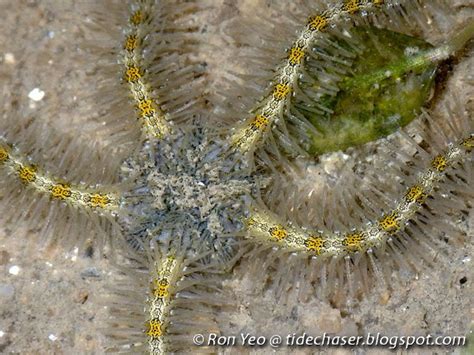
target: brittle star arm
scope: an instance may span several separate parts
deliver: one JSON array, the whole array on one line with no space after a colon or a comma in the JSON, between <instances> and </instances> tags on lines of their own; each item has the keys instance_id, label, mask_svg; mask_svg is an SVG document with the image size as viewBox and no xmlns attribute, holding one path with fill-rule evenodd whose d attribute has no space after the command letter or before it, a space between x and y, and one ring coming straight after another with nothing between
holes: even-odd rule
<instances>
[{"instance_id":1,"label":"brittle star arm","mask_svg":"<svg viewBox=\"0 0 474 355\"><path fill-rule=\"evenodd\" d=\"M48 194L51 198L61 200L74 207L90 211L95 210L105 215L112 216L116 213L119 208L119 196L115 193L100 190L91 188L83 188L55 178L33 165L28 163L16 150L4 144L0 144L0 167L8 173L15 176L27 187L33 188L36 191L44 194Z\"/></svg>"},{"instance_id":2,"label":"brittle star arm","mask_svg":"<svg viewBox=\"0 0 474 355\"><path fill-rule=\"evenodd\" d=\"M160 107L153 95L153 89L149 83L144 65L144 59L141 53L143 45L146 40L146 36L147 32L144 27L153 15L153 7L145 2L139 4L137 9L130 14L129 21L129 25L126 31L123 54L124 78L128 84L131 96L135 104L137 117L141 124L143 133L146 138L162 138L171 132L171 126L164 111Z\"/></svg>"},{"instance_id":3,"label":"brittle star arm","mask_svg":"<svg viewBox=\"0 0 474 355\"><path fill-rule=\"evenodd\" d=\"M456 144L451 145L445 152L434 157L429 167L418 174L417 182L407 188L406 192L391 211L386 212L378 220L370 222L363 226L341 234L337 233L325 234L321 232L304 230L296 225L286 225L280 218L270 211L256 210L246 219L249 237L260 243L270 243L284 249L324 257L343 257L358 252L366 252L374 248L383 246L389 238L400 232L405 228L409 221L414 219L417 212L421 211L427 198L433 195L438 184L446 178L446 173L458 163L463 161L471 155L474 148L474 133L467 138L462 140ZM465 164L470 164L468 160Z\"/></svg>"}]
</instances>

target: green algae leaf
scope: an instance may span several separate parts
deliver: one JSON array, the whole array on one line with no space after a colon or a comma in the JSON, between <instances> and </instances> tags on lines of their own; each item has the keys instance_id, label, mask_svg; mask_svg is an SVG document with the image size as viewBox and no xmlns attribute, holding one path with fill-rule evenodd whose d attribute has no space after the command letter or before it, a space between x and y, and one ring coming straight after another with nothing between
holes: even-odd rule
<instances>
[{"instance_id":1,"label":"green algae leaf","mask_svg":"<svg viewBox=\"0 0 474 355\"><path fill-rule=\"evenodd\" d=\"M341 150L373 141L386 136L409 123L419 114L422 107L428 100L433 86L437 66L430 61L426 53L433 48L430 44L420 39L388 30L371 27L359 27L352 31L362 45L355 53L349 73L337 85L339 89L336 95L327 94L321 97L320 103L326 110L327 114L305 114L309 121L320 133L311 137L309 152L314 155Z\"/></svg>"}]
</instances>

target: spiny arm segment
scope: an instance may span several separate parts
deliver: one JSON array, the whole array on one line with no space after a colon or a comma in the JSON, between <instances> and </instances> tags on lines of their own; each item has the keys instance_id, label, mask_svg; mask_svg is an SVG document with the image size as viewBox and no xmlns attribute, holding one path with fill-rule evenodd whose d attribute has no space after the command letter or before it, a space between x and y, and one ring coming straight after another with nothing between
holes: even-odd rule
<instances>
[{"instance_id":1,"label":"spiny arm segment","mask_svg":"<svg viewBox=\"0 0 474 355\"><path fill-rule=\"evenodd\" d=\"M167 353L166 346L166 330L172 306L173 293L170 289L174 283L178 281L176 275L178 274L180 263L175 257L170 255L160 260L155 262L155 271L153 276L152 293L150 300L150 304L147 325L146 335L148 336L148 346L150 354L163 354Z\"/></svg>"},{"instance_id":2,"label":"spiny arm segment","mask_svg":"<svg viewBox=\"0 0 474 355\"><path fill-rule=\"evenodd\" d=\"M275 246L295 252L302 252L323 257L330 257L334 256L341 257L357 252L365 252L374 247L382 246L390 236L394 236L400 231L404 229L406 225L423 206L424 202L434 191L436 186L444 177L448 168L453 167L455 163L461 161L463 157L472 152L474 148L474 134L456 144L452 144L445 152L434 157L429 167L423 172L419 174L417 182L408 188L403 197L399 200L394 209L384 214L377 221L368 223L365 228L353 229L349 232L344 234L334 233L327 235L322 232L309 232L292 225L288 226L278 220L276 216L269 212L263 211L255 211L246 221L249 238L253 238L262 243L270 243Z\"/></svg>"},{"instance_id":3,"label":"spiny arm segment","mask_svg":"<svg viewBox=\"0 0 474 355\"><path fill-rule=\"evenodd\" d=\"M289 51L289 54L285 62L278 70L273 88L270 94L262 100L262 105L260 109L254 111L257 113L232 135L232 143L234 147L242 153L246 153L252 150L271 125L281 115L288 98L292 96L293 87L297 80L300 73L300 69L305 56L319 33L324 32L329 26L340 18L347 15L352 15L360 11L367 10L375 6L379 6L383 4L385 0L346 0L340 5L334 7L320 14L312 16L308 19L307 24Z\"/></svg>"},{"instance_id":4,"label":"spiny arm segment","mask_svg":"<svg viewBox=\"0 0 474 355\"><path fill-rule=\"evenodd\" d=\"M113 214L118 209L119 205L118 197L111 193L107 193L91 190L85 190L72 186L66 182L62 182L57 179L51 178L48 174L40 172L34 165L27 164L22 158L6 145L0 143L0 168L11 173L19 179L24 184L31 187L39 192L48 194L54 199L62 200L74 206L91 210L96 210Z\"/></svg>"},{"instance_id":5,"label":"spiny arm segment","mask_svg":"<svg viewBox=\"0 0 474 355\"><path fill-rule=\"evenodd\" d=\"M148 138L162 138L170 132L171 128L164 112L160 108L152 93L152 89L147 82L145 68L142 66L144 61L141 53L146 34L143 28L149 23L153 7L142 0L129 17L129 26L127 30L124 45L123 58L123 62L125 66L124 79L128 83L131 95L136 105L136 109L137 117L141 122L144 134Z\"/></svg>"}]
</instances>

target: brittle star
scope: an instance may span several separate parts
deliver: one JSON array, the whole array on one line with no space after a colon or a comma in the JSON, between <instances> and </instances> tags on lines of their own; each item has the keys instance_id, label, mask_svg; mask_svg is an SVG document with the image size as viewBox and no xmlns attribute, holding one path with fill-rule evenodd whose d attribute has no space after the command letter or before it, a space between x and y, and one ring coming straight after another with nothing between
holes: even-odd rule
<instances>
[{"instance_id":1,"label":"brittle star","mask_svg":"<svg viewBox=\"0 0 474 355\"><path fill-rule=\"evenodd\" d=\"M150 74L143 56L143 44L147 39L142 28L150 23L153 13L151 4L141 3L132 7L123 47L124 80L133 99L137 118L142 125L145 143L138 154L124 163L122 179L133 183L133 187L121 196L88 188L81 188L58 180L27 163L15 149L5 145L0 152L0 161L11 176L17 176L22 183L54 199L65 202L74 208L102 212L114 226L116 215L130 242L146 249L147 239L157 240L171 248L170 254L189 252L191 258L204 252L206 261L218 259L223 263L234 262L245 252L239 249L240 242L224 234L242 234L267 249L273 247L279 252L302 254L303 258L316 257L318 261L335 257L342 261L349 284L352 265L364 253L368 258L361 268L370 269L376 274L381 274L375 261L378 249L393 241L394 235L402 234L409 221L415 219L451 168L463 161L473 147L472 136L468 135L431 158L414 142L410 143L429 165L417 176L417 181L406 187L406 191L393 208L382 213L369 224L349 231L329 234L315 230L309 231L285 220L255 201L267 179L254 174L254 151L268 139L273 125L286 121L284 112L295 91L304 63L315 42L323 40L321 35L329 31L330 25L383 5L381 1L347 1L324 12L311 16L290 49L284 64L280 66L268 93L251 109L252 117L233 129L231 137L218 135L207 127L174 128L147 80ZM157 276L151 276L156 287L151 308L161 310L160 315L168 312L170 301L162 301L171 294L162 288L172 283L169 279L173 271L162 265L176 259L168 257L156 261ZM444 60L458 50L472 31L469 26L452 45L440 46L415 58L408 70ZM163 351L164 321L154 312L149 320L150 352ZM270 154L278 155L280 146L272 145L269 149L260 151L258 166L260 170ZM290 159L284 156L282 166ZM432 126L437 123L427 118ZM167 270L166 277L160 274Z\"/></svg>"}]
</instances>

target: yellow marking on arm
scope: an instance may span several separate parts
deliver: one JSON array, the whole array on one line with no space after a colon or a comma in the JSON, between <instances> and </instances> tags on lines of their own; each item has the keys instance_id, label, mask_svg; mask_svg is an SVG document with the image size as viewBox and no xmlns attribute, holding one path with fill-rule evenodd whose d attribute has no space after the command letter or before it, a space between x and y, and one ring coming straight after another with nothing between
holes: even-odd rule
<instances>
[{"instance_id":1,"label":"yellow marking on arm","mask_svg":"<svg viewBox=\"0 0 474 355\"><path fill-rule=\"evenodd\" d=\"M343 10L348 12L351 15L356 13L357 12L361 9L362 1L360 0L346 0L343 5Z\"/></svg>"},{"instance_id":2,"label":"yellow marking on arm","mask_svg":"<svg viewBox=\"0 0 474 355\"><path fill-rule=\"evenodd\" d=\"M474 148L474 136L471 136L465 139L461 142L461 146L468 150L470 150Z\"/></svg>"},{"instance_id":3,"label":"yellow marking on arm","mask_svg":"<svg viewBox=\"0 0 474 355\"><path fill-rule=\"evenodd\" d=\"M277 225L269 229L269 234L270 232L271 237L278 241L282 241L284 239L288 237L288 233L285 228L281 225Z\"/></svg>"},{"instance_id":4,"label":"yellow marking on arm","mask_svg":"<svg viewBox=\"0 0 474 355\"><path fill-rule=\"evenodd\" d=\"M295 46L291 48L290 51L288 59L289 61L292 65L296 65L300 64L303 59L305 54L304 50L301 47Z\"/></svg>"},{"instance_id":5,"label":"yellow marking on arm","mask_svg":"<svg viewBox=\"0 0 474 355\"><path fill-rule=\"evenodd\" d=\"M142 116L149 116L153 115L156 111L153 107L153 101L150 99L144 99L139 101L138 108L140 109Z\"/></svg>"},{"instance_id":6,"label":"yellow marking on arm","mask_svg":"<svg viewBox=\"0 0 474 355\"><path fill-rule=\"evenodd\" d=\"M112 200L110 196L106 194L97 193L88 194L88 195L86 199L86 202L90 207L95 208L100 208L104 209L105 208L112 203Z\"/></svg>"},{"instance_id":7,"label":"yellow marking on arm","mask_svg":"<svg viewBox=\"0 0 474 355\"><path fill-rule=\"evenodd\" d=\"M156 319L152 319L154 320L150 320L147 324L147 328L146 333L149 337L154 338L158 338L162 336L164 331L162 323L158 320Z\"/></svg>"},{"instance_id":8,"label":"yellow marking on arm","mask_svg":"<svg viewBox=\"0 0 474 355\"><path fill-rule=\"evenodd\" d=\"M363 248L363 243L365 239L365 235L361 232L353 232L346 234L346 235L342 241L342 245L346 248L347 251L352 252L357 251L361 251Z\"/></svg>"},{"instance_id":9,"label":"yellow marking on arm","mask_svg":"<svg viewBox=\"0 0 474 355\"><path fill-rule=\"evenodd\" d=\"M61 199L63 200L71 196L71 187L65 184L57 184L52 186L50 190L51 192L52 197L55 198Z\"/></svg>"},{"instance_id":10,"label":"yellow marking on arm","mask_svg":"<svg viewBox=\"0 0 474 355\"><path fill-rule=\"evenodd\" d=\"M250 217L245 220L245 224L249 227L253 226L254 224L255 226L256 220L253 218L255 217Z\"/></svg>"},{"instance_id":11,"label":"yellow marking on arm","mask_svg":"<svg viewBox=\"0 0 474 355\"><path fill-rule=\"evenodd\" d=\"M256 128L256 129L263 130L266 128L269 122L268 118L262 115L257 115L252 123L252 126Z\"/></svg>"},{"instance_id":12,"label":"yellow marking on arm","mask_svg":"<svg viewBox=\"0 0 474 355\"><path fill-rule=\"evenodd\" d=\"M440 172L442 172L446 169L447 165L447 161L446 157L442 155L438 155L433 159L431 164L433 168Z\"/></svg>"},{"instance_id":13,"label":"yellow marking on arm","mask_svg":"<svg viewBox=\"0 0 474 355\"><path fill-rule=\"evenodd\" d=\"M273 97L277 100L283 100L290 92L290 85L281 83L278 83L275 87L273 93Z\"/></svg>"},{"instance_id":14,"label":"yellow marking on arm","mask_svg":"<svg viewBox=\"0 0 474 355\"><path fill-rule=\"evenodd\" d=\"M125 74L126 78L126 80L130 83L134 83L136 82L142 77L140 73L140 68L133 64L129 66L128 67Z\"/></svg>"},{"instance_id":15,"label":"yellow marking on arm","mask_svg":"<svg viewBox=\"0 0 474 355\"><path fill-rule=\"evenodd\" d=\"M421 185L417 184L414 185L410 187L405 195L405 199L409 202L416 202L422 204L425 200L427 198L427 194L425 193L424 189Z\"/></svg>"},{"instance_id":16,"label":"yellow marking on arm","mask_svg":"<svg viewBox=\"0 0 474 355\"><path fill-rule=\"evenodd\" d=\"M141 10L137 10L131 15L130 19L130 23L134 26L138 26L144 19L144 15L142 11Z\"/></svg>"},{"instance_id":17,"label":"yellow marking on arm","mask_svg":"<svg viewBox=\"0 0 474 355\"><path fill-rule=\"evenodd\" d=\"M1 146L0 147L0 164L1 164L8 161L10 157L9 158L9 153L7 149Z\"/></svg>"},{"instance_id":18,"label":"yellow marking on arm","mask_svg":"<svg viewBox=\"0 0 474 355\"><path fill-rule=\"evenodd\" d=\"M249 150L256 140L258 140L260 136L260 132L264 132L269 124L269 118L261 114L257 114L252 120L249 126L242 127L232 138L232 145L239 148L243 151Z\"/></svg>"},{"instance_id":19,"label":"yellow marking on arm","mask_svg":"<svg viewBox=\"0 0 474 355\"><path fill-rule=\"evenodd\" d=\"M311 236L305 241L305 245L307 249L307 250L315 253L318 255L320 255L323 249L325 242L323 237L321 236Z\"/></svg>"},{"instance_id":20,"label":"yellow marking on arm","mask_svg":"<svg viewBox=\"0 0 474 355\"><path fill-rule=\"evenodd\" d=\"M135 50L138 46L138 40L137 35L128 35L126 38L125 46L124 46L127 51L131 52Z\"/></svg>"},{"instance_id":21,"label":"yellow marking on arm","mask_svg":"<svg viewBox=\"0 0 474 355\"><path fill-rule=\"evenodd\" d=\"M18 173L18 175L21 181L26 184L31 183L35 181L37 177L36 174L37 169L33 166L28 166L21 164L19 164Z\"/></svg>"},{"instance_id":22,"label":"yellow marking on arm","mask_svg":"<svg viewBox=\"0 0 474 355\"><path fill-rule=\"evenodd\" d=\"M400 226L398 220L399 216L397 212L393 212L391 213L383 216L379 223L380 228L390 234L393 234L400 230Z\"/></svg>"},{"instance_id":23,"label":"yellow marking on arm","mask_svg":"<svg viewBox=\"0 0 474 355\"><path fill-rule=\"evenodd\" d=\"M163 279L155 280L155 283L154 296L158 298L164 298L168 296L169 294L169 281L165 278L161 278Z\"/></svg>"},{"instance_id":24,"label":"yellow marking on arm","mask_svg":"<svg viewBox=\"0 0 474 355\"><path fill-rule=\"evenodd\" d=\"M309 18L308 24L310 29L314 31L321 31L325 29L328 26L329 22L328 18L324 15L317 15Z\"/></svg>"}]
</instances>

